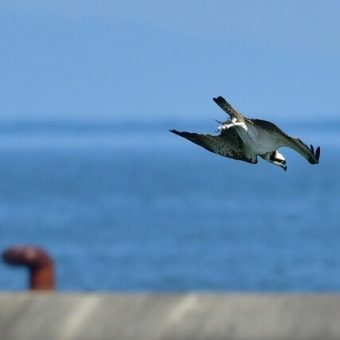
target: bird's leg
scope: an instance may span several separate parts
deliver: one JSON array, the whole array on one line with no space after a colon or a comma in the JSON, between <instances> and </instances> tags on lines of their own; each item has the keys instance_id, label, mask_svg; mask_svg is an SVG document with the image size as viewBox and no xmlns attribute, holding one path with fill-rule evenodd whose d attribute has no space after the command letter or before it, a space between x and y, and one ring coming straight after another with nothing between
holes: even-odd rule
<instances>
[{"instance_id":1,"label":"bird's leg","mask_svg":"<svg viewBox=\"0 0 340 340\"><path fill-rule=\"evenodd\" d=\"M220 124L221 124L218 128L219 131L225 130L230 128L234 126L238 126L242 127L245 131L247 131L247 127L245 123L237 121L237 118L234 117L234 118L223 123L224 122L216 121Z\"/></svg>"},{"instance_id":2,"label":"bird's leg","mask_svg":"<svg viewBox=\"0 0 340 340\"><path fill-rule=\"evenodd\" d=\"M228 129L234 125L234 123L230 120L225 121L227 122L223 122L216 120L216 122L217 122L221 125L219 126L218 127L218 131L220 131Z\"/></svg>"}]
</instances>

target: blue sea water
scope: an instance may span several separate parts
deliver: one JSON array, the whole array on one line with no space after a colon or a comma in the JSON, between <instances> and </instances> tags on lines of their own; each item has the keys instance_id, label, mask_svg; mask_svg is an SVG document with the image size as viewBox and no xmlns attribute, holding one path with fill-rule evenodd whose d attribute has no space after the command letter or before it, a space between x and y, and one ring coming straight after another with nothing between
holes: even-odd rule
<instances>
[{"instance_id":1,"label":"blue sea water","mask_svg":"<svg viewBox=\"0 0 340 340\"><path fill-rule=\"evenodd\" d=\"M288 163L288 172L260 160L257 166L220 157L168 132L168 128L209 132L206 126L193 126L192 121L167 124L101 124L3 123L0 127L0 231L0 252L16 244L35 245L45 248L56 261L57 289L64 291L180 291L197 290L281 292L340 291L340 158L340 122L297 124L286 122L282 127L293 135L298 135L306 142L322 146L321 164L312 166L292 150L282 149ZM24 290L27 286L27 274L24 269L10 266L2 262L0 266L0 290Z\"/></svg>"}]
</instances>

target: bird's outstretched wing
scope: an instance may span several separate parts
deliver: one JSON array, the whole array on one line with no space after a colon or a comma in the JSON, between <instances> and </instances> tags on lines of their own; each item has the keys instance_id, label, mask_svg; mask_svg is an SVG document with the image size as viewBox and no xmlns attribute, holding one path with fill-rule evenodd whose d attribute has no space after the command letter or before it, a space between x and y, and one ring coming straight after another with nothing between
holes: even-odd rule
<instances>
[{"instance_id":1,"label":"bird's outstretched wing","mask_svg":"<svg viewBox=\"0 0 340 340\"><path fill-rule=\"evenodd\" d=\"M233 108L222 96L220 96L216 98L213 98L214 102L224 111L232 118L236 118L239 122L243 122L245 121L245 117L240 113Z\"/></svg>"},{"instance_id":2,"label":"bird's outstretched wing","mask_svg":"<svg viewBox=\"0 0 340 340\"><path fill-rule=\"evenodd\" d=\"M286 145L283 145L291 148L298 152L301 155L308 160L309 163L313 164L317 164L319 163L320 153L320 146L318 146L314 151L314 149L313 145L309 145L311 146L309 147L298 138L293 138L288 136L288 139Z\"/></svg>"},{"instance_id":3,"label":"bird's outstretched wing","mask_svg":"<svg viewBox=\"0 0 340 340\"><path fill-rule=\"evenodd\" d=\"M253 153L248 149L234 129L231 128L227 130L223 130L220 135L215 136L207 134L202 134L186 132L182 132L175 130L170 130L170 132L185 138L194 143L199 145L204 148L212 152L220 155L226 157L248 162L253 164L257 163L257 155Z\"/></svg>"},{"instance_id":4,"label":"bird's outstretched wing","mask_svg":"<svg viewBox=\"0 0 340 340\"><path fill-rule=\"evenodd\" d=\"M314 150L313 144L309 147L298 138L291 137L284 132L275 125L267 121L258 119L251 119L255 126L259 126L264 129L271 131L274 138L275 134L278 141L278 147L288 147L296 151L309 161L309 163L314 164L318 164L320 156L320 148L319 146Z\"/></svg>"}]
</instances>

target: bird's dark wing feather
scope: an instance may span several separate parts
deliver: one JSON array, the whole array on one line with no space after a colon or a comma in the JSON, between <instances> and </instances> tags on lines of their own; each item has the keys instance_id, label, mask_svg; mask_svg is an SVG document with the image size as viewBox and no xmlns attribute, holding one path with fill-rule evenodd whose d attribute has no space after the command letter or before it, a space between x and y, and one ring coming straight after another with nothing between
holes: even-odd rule
<instances>
[{"instance_id":1,"label":"bird's dark wing feather","mask_svg":"<svg viewBox=\"0 0 340 340\"><path fill-rule=\"evenodd\" d=\"M182 132L175 130L170 130L170 132L185 138L189 140L214 153L218 154L222 156L252 163L257 163L257 156L249 151L248 151L235 129L231 128L227 130L223 130L221 134L215 136L207 134L202 134L186 132Z\"/></svg>"},{"instance_id":2,"label":"bird's dark wing feather","mask_svg":"<svg viewBox=\"0 0 340 340\"><path fill-rule=\"evenodd\" d=\"M313 145L309 145L311 146L309 147L298 138L296 138L288 137L287 144L284 146L287 146L293 149L299 153L305 158L307 159L309 163L313 164L317 164L319 163L320 153L320 146L318 146L314 151L314 149Z\"/></svg>"},{"instance_id":3,"label":"bird's dark wing feather","mask_svg":"<svg viewBox=\"0 0 340 340\"><path fill-rule=\"evenodd\" d=\"M307 159L309 163L314 164L318 164L320 156L320 147L318 147L314 150L313 144L309 147L298 138L291 137L284 132L274 124L264 120L256 119L251 119L254 124L264 129L272 131L279 141L279 147L289 147L300 153L303 157Z\"/></svg>"},{"instance_id":4,"label":"bird's dark wing feather","mask_svg":"<svg viewBox=\"0 0 340 340\"><path fill-rule=\"evenodd\" d=\"M239 122L243 122L245 119L245 117L240 113L233 108L230 103L229 103L221 96L220 96L216 98L213 98L214 102L224 111L232 118L236 118Z\"/></svg>"}]
</instances>

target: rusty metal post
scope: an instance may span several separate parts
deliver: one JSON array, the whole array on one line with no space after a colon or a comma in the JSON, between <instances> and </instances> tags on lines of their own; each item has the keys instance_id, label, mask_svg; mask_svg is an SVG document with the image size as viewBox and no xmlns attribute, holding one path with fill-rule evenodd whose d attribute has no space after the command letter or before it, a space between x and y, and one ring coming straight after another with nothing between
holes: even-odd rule
<instances>
[{"instance_id":1,"label":"rusty metal post","mask_svg":"<svg viewBox=\"0 0 340 340\"><path fill-rule=\"evenodd\" d=\"M29 287L32 290L55 290L54 263L51 257L42 249L37 247L29 246L15 246L5 251L2 255L4 261L9 264L19 266L24 266L28 267L30 276L30 280Z\"/></svg>"}]
</instances>

